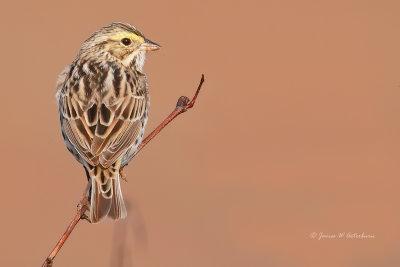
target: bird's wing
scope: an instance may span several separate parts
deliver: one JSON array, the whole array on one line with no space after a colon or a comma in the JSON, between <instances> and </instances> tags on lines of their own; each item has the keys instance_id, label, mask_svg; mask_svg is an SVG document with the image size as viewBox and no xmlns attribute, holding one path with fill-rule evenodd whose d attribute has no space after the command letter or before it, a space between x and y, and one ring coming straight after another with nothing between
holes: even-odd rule
<instances>
[{"instance_id":1,"label":"bird's wing","mask_svg":"<svg viewBox=\"0 0 400 267\"><path fill-rule=\"evenodd\" d=\"M98 160L96 156L92 153L91 149L91 144L94 136L88 124L87 117L83 114L88 112L83 110L78 102L74 98L64 94L60 97L59 105L60 107L60 113L62 128L64 134L68 139L75 149L84 160L90 164L94 166L98 164Z\"/></svg>"},{"instance_id":2,"label":"bird's wing","mask_svg":"<svg viewBox=\"0 0 400 267\"><path fill-rule=\"evenodd\" d=\"M110 167L136 140L143 127L142 120L145 112L147 99L144 91L130 90L131 92L122 95L115 93L116 97L106 100L99 97L90 97L89 92L95 93L101 91L96 88L85 88L85 84L88 86L93 83L85 83L84 78L74 84L80 86L78 90L74 90L68 86L73 87L74 83L65 82L63 91L59 95L59 102L61 121L65 135L85 161L94 166L100 164L105 168ZM130 83L125 79L118 79L126 81L126 84L118 84L112 83L107 85L113 87L124 87L127 91ZM115 88L107 88L113 92L116 92Z\"/></svg>"},{"instance_id":3,"label":"bird's wing","mask_svg":"<svg viewBox=\"0 0 400 267\"><path fill-rule=\"evenodd\" d=\"M95 132L95 136L91 146L91 150L95 155L99 155L99 162L103 167L107 168L113 164L128 148L134 144L143 128L143 117L145 113L147 99L144 92L138 92L136 95L125 97L121 103L108 106L103 103L101 106L99 114L99 121Z\"/></svg>"}]
</instances>

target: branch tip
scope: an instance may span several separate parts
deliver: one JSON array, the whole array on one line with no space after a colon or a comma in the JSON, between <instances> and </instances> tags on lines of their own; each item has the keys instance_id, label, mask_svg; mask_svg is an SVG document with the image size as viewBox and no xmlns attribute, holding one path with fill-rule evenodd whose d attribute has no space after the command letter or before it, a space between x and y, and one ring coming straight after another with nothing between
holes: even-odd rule
<instances>
[{"instance_id":1,"label":"branch tip","mask_svg":"<svg viewBox=\"0 0 400 267\"><path fill-rule=\"evenodd\" d=\"M184 111L193 107L197 98L199 94L203 84L205 80L204 75L205 74L202 74L200 82L196 91L195 94L190 102L184 107Z\"/></svg>"}]
</instances>

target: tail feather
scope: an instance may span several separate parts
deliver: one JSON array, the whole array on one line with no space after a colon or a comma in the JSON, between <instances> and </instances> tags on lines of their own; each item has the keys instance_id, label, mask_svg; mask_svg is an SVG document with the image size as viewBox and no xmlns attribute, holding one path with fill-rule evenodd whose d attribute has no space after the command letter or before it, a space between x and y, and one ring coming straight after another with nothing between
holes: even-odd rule
<instances>
[{"instance_id":1,"label":"tail feather","mask_svg":"<svg viewBox=\"0 0 400 267\"><path fill-rule=\"evenodd\" d=\"M100 185L96 179L92 179L92 187L91 200L90 213L89 217L91 222L93 223L97 223L101 221L102 219L106 217L109 212L111 207L111 201L113 200L106 195L101 192Z\"/></svg>"},{"instance_id":2,"label":"tail feather","mask_svg":"<svg viewBox=\"0 0 400 267\"><path fill-rule=\"evenodd\" d=\"M92 223L97 223L101 222L104 218L108 216L116 220L121 219L126 217L126 210L122 195L120 184L120 177L119 170L104 169L98 166L91 170L89 172L92 182L91 202L90 213L90 219Z\"/></svg>"},{"instance_id":3,"label":"tail feather","mask_svg":"<svg viewBox=\"0 0 400 267\"><path fill-rule=\"evenodd\" d=\"M125 218L127 214L126 209L122 195L122 193L120 185L120 178L118 177L113 183L113 190L112 203L108 216L115 220L122 219L120 218Z\"/></svg>"},{"instance_id":4,"label":"tail feather","mask_svg":"<svg viewBox=\"0 0 400 267\"><path fill-rule=\"evenodd\" d=\"M113 185L112 179L119 179L118 174L116 175L110 175L110 174L109 170L104 170L99 167L97 167L101 169L100 172L100 179L99 184L100 184L99 188L101 193L102 193L103 197L108 199L112 198L112 194L114 192L110 189L112 189L112 183Z\"/></svg>"}]
</instances>

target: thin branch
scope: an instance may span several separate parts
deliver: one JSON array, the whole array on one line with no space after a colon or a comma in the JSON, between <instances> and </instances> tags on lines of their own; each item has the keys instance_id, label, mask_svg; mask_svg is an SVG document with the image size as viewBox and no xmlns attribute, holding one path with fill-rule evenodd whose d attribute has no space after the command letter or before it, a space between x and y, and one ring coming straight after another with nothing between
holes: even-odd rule
<instances>
[{"instance_id":1,"label":"thin branch","mask_svg":"<svg viewBox=\"0 0 400 267\"><path fill-rule=\"evenodd\" d=\"M77 224L81 219L85 218L85 211L89 209L88 207L87 200L87 196L83 196L85 197L80 201L80 203L78 206L77 212L74 218L71 222L63 235L52 251L46 259L42 266L43 267L52 267L54 259L74 229Z\"/></svg>"},{"instance_id":2,"label":"thin branch","mask_svg":"<svg viewBox=\"0 0 400 267\"><path fill-rule=\"evenodd\" d=\"M184 112L193 107L197 98L203 83L204 83L204 75L203 73L199 84L194 96L191 101L188 97L184 96L182 96L178 99L176 107L170 115L155 129L143 140L138 149L138 152L152 139L167 125L174 119L179 115Z\"/></svg>"},{"instance_id":3,"label":"thin branch","mask_svg":"<svg viewBox=\"0 0 400 267\"><path fill-rule=\"evenodd\" d=\"M67 229L58 242L55 247L46 259L42 265L42 267L52 267L54 259L78 223L82 219L87 219L85 212L89 210L88 199L86 194L90 187L90 180L87 186L83 197L78 206L77 212L74 218L69 225ZM137 153L153 139L160 131L174 119L179 115L185 112L194 106L195 102L197 98L203 83L204 83L204 75L202 75L200 82L194 96L191 101L187 96L182 96L178 99L176 107L170 115L154 130L144 139L138 149Z\"/></svg>"}]
</instances>

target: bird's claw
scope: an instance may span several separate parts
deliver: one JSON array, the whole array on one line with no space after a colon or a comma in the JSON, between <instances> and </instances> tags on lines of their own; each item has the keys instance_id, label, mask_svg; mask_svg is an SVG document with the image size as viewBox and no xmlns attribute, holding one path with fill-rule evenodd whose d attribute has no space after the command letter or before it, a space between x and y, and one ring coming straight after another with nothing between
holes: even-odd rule
<instances>
[{"instance_id":1,"label":"bird's claw","mask_svg":"<svg viewBox=\"0 0 400 267\"><path fill-rule=\"evenodd\" d=\"M127 180L125 172L124 172L122 167L119 171L121 179L125 181L126 183L127 181Z\"/></svg>"},{"instance_id":2,"label":"bird's claw","mask_svg":"<svg viewBox=\"0 0 400 267\"><path fill-rule=\"evenodd\" d=\"M84 213L85 214L82 214L80 218L81 220L85 220L89 222L90 223L92 223L89 217Z\"/></svg>"}]
</instances>

